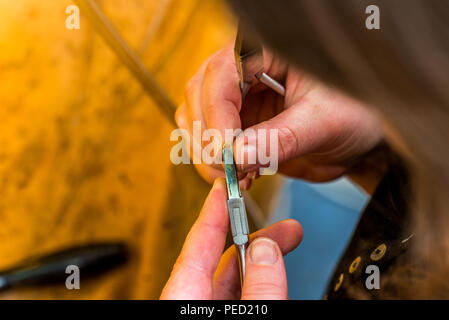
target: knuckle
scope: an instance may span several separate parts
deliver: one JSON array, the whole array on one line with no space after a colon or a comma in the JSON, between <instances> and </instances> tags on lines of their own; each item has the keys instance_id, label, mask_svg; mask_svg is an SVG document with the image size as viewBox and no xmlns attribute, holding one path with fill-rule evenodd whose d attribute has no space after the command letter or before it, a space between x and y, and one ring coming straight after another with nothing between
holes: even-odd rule
<instances>
[{"instance_id":1,"label":"knuckle","mask_svg":"<svg viewBox=\"0 0 449 320\"><path fill-rule=\"evenodd\" d=\"M178 258L173 268L173 273L182 272L192 273L197 274L206 275L210 274L210 270L209 270L200 264L192 260L182 258Z\"/></svg>"},{"instance_id":2,"label":"knuckle","mask_svg":"<svg viewBox=\"0 0 449 320\"><path fill-rule=\"evenodd\" d=\"M260 282L256 282L247 284L244 288L244 296L248 299L254 298L260 299L267 298L265 299L281 298L285 298L286 294L281 284L275 282L269 281L264 281Z\"/></svg>"},{"instance_id":3,"label":"knuckle","mask_svg":"<svg viewBox=\"0 0 449 320\"><path fill-rule=\"evenodd\" d=\"M224 60L222 55L221 52L220 53L213 57L208 63L206 67L206 73L210 75L216 72L222 68L224 63Z\"/></svg>"},{"instance_id":4,"label":"knuckle","mask_svg":"<svg viewBox=\"0 0 449 320\"><path fill-rule=\"evenodd\" d=\"M211 184L213 183L215 179L219 177L223 177L223 175L221 172L217 172L217 169L212 168L203 164L195 164L195 168L199 175L207 182Z\"/></svg>"},{"instance_id":5,"label":"knuckle","mask_svg":"<svg viewBox=\"0 0 449 320\"><path fill-rule=\"evenodd\" d=\"M189 98L194 90L196 85L196 81L195 78L191 78L187 83L184 90L184 95L186 100L187 100L188 102Z\"/></svg>"},{"instance_id":6,"label":"knuckle","mask_svg":"<svg viewBox=\"0 0 449 320\"><path fill-rule=\"evenodd\" d=\"M299 146L298 145L299 141L297 136L293 130L286 126L279 129L279 135L278 139L279 143L279 160L284 161L290 159L297 155Z\"/></svg>"}]
</instances>

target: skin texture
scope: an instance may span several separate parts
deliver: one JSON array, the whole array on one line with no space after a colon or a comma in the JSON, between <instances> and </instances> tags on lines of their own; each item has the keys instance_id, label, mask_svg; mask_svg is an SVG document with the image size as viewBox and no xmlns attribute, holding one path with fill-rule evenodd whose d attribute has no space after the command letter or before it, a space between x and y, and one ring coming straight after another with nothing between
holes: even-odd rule
<instances>
[{"instance_id":1,"label":"skin texture","mask_svg":"<svg viewBox=\"0 0 449 320\"><path fill-rule=\"evenodd\" d=\"M176 114L176 121L179 127L187 130L192 140L193 121L200 121L202 130L213 128L219 130L223 137L225 129L278 129L278 157L280 173L313 181L328 181L347 173L357 160L377 145L382 138L382 124L376 114L367 107L304 75L266 54L265 69L268 74L285 85L287 94L283 98L260 83L255 82L246 97L243 106L232 48L228 47L207 60L188 84L185 93L185 103L181 105ZM222 256L228 229L225 182L221 178L216 180L199 217L189 234L171 275L161 295L162 299L288 299L288 292L285 268L282 256L295 248L302 239L302 227L295 220L286 220L253 234L247 254L246 274L242 291L240 287L236 250L230 247ZM248 189L262 164L249 164L247 160L252 153L257 152L257 139L252 141L241 135L236 138L234 152L240 173L240 187ZM224 176L222 166L197 164L196 168L205 180L211 181ZM267 142L269 152L273 151ZM203 147L202 141L196 141Z\"/></svg>"},{"instance_id":2,"label":"skin texture","mask_svg":"<svg viewBox=\"0 0 449 320\"><path fill-rule=\"evenodd\" d=\"M317 182L330 180L345 174L360 157L377 145L382 138L382 123L378 116L370 109L358 102L316 81L273 58L269 53L265 54L265 69L268 74L285 85L286 89L285 99L264 85L256 81L246 97L243 106L238 82L238 78L232 48L228 47L209 58L187 85L185 93L185 102L179 108L176 114L176 122L180 127L188 130L192 136L192 121L201 121L202 129L212 128L220 130L224 137L224 129L278 129L278 153L279 171L290 176ZM241 187L245 189L251 185L251 178L258 177L253 172L260 168L260 164L251 165L247 163L248 153L256 152L257 141L249 141L241 135L237 139L235 145L236 160L244 163L238 168L241 172ZM218 177L224 177L221 166L200 164L195 166L204 179L211 182Z\"/></svg>"},{"instance_id":3,"label":"skin texture","mask_svg":"<svg viewBox=\"0 0 449 320\"><path fill-rule=\"evenodd\" d=\"M251 235L247 256L246 275L242 292L240 288L240 281L235 248L231 247L223 253L229 225L226 203L226 185L223 179L217 178L199 216L188 235L181 252L173 268L171 275L162 292L161 299L288 299L287 283L283 256L297 247L302 239L302 229L298 222L291 219L279 222L267 228L261 230ZM276 253L271 258L266 256L270 251ZM262 258L262 261L257 261L257 256Z\"/></svg>"}]
</instances>

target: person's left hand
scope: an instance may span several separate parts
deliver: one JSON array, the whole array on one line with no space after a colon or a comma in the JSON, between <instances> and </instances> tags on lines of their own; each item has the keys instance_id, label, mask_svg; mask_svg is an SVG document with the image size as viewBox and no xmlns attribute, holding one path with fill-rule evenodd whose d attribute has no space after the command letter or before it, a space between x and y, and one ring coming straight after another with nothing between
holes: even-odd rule
<instances>
[{"instance_id":1,"label":"person's left hand","mask_svg":"<svg viewBox=\"0 0 449 320\"><path fill-rule=\"evenodd\" d=\"M169 279L162 292L160 299L184 299L188 300L207 299L288 299L286 272L282 255L292 251L302 241L302 228L297 221L290 219L282 221L251 235L246 258L246 269L243 290L240 289L240 282L237 255L235 248L231 247L222 255L224 248L229 224L226 203L226 186L224 180L221 178L216 180L199 216L189 233Z\"/></svg>"}]
</instances>

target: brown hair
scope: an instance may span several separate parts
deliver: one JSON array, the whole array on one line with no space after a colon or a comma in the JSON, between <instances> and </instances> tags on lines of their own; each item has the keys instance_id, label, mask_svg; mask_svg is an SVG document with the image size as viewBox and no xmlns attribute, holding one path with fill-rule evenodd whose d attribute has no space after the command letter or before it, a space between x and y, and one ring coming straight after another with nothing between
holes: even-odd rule
<instances>
[{"instance_id":1,"label":"brown hair","mask_svg":"<svg viewBox=\"0 0 449 320\"><path fill-rule=\"evenodd\" d=\"M408 255L414 266L420 267L418 272L409 272L408 265L397 266L390 278L390 286L396 288L384 297L421 298L449 298L449 281L445 275L449 270L449 165L449 7L447 0L295 0L228 0L248 30L252 31L269 47L297 67L378 109L413 153L413 159L407 159L414 192L413 217L414 244ZM377 5L380 10L380 30L368 30L365 25L366 9L370 5ZM413 285L418 290L409 290Z\"/></svg>"}]
</instances>

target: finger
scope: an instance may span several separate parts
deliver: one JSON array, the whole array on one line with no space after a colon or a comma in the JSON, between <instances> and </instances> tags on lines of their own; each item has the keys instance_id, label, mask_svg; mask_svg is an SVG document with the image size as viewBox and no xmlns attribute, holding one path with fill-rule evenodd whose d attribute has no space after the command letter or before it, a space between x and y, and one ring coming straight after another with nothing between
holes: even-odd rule
<instances>
[{"instance_id":1,"label":"finger","mask_svg":"<svg viewBox=\"0 0 449 320\"><path fill-rule=\"evenodd\" d=\"M214 178L222 176L215 170L211 170L206 167L210 167L221 171L223 170L221 162L222 156L222 148L224 137L222 133L216 128L212 127L208 127L203 111L202 104L202 96L205 91L214 89L209 87L204 87L206 70L211 68L209 67L215 64L217 60L222 60L219 52L212 56L203 64L195 75L188 83L185 90L186 120L188 123L188 127L192 140L192 148L191 153L196 161L197 167L200 167L199 163L204 164L201 168L197 168L204 178L206 175L208 182L211 177Z\"/></svg>"},{"instance_id":2,"label":"finger","mask_svg":"<svg viewBox=\"0 0 449 320\"><path fill-rule=\"evenodd\" d=\"M187 145L183 146L182 152L186 151L188 153L187 156L192 160L195 165L201 163L201 148L198 144L198 141L193 140L194 135L192 135L192 126L188 124L191 123L187 120L189 117L187 113L187 108L186 103L183 103L177 110L175 114L175 121L177 125L180 129L183 129L181 133L182 135L182 143ZM213 179L209 180L205 178L208 182L212 183L218 176ZM199 174L203 176L203 172ZM204 176L209 176L208 174Z\"/></svg>"},{"instance_id":3,"label":"finger","mask_svg":"<svg viewBox=\"0 0 449 320\"><path fill-rule=\"evenodd\" d=\"M201 94L203 89L204 75L205 70L209 62L215 56L213 56L204 62L198 71L189 81L186 86L185 93L185 109L184 113L185 117L185 123L191 139L190 149L190 153L195 164L199 164L203 162L203 148L208 142L202 140L206 137L204 134L207 127L202 111L201 102ZM216 148L215 154L219 157L217 153L220 149ZM221 144L219 141L218 143L221 148Z\"/></svg>"},{"instance_id":4,"label":"finger","mask_svg":"<svg viewBox=\"0 0 449 320\"><path fill-rule=\"evenodd\" d=\"M210 299L212 296L212 279L224 248L228 226L228 217L226 205L226 187L223 179L217 179L210 193L206 200L200 215L190 231L183 246L181 253L176 262L171 275L161 295L161 299Z\"/></svg>"},{"instance_id":5,"label":"finger","mask_svg":"<svg viewBox=\"0 0 449 320\"><path fill-rule=\"evenodd\" d=\"M214 277L213 293L214 299L240 299L241 295L240 280L237 255L234 246L232 246L226 250L221 259ZM301 225L295 220L291 219L289 219L273 224L273 225L258 231L250 235L250 241L258 237L267 237L277 242L281 250L284 255L295 249L302 240L303 233Z\"/></svg>"},{"instance_id":6,"label":"finger","mask_svg":"<svg viewBox=\"0 0 449 320\"><path fill-rule=\"evenodd\" d=\"M283 300L288 299L287 278L282 253L277 243L269 238L263 237L259 237L250 243L246 256L246 261L245 276L242 291L242 300Z\"/></svg>"},{"instance_id":7,"label":"finger","mask_svg":"<svg viewBox=\"0 0 449 320\"><path fill-rule=\"evenodd\" d=\"M331 91L315 86L311 88L307 85L302 85L309 89L301 89L301 98L294 104L272 118L257 124L245 130L244 134L238 137L235 144L236 152L235 156L240 170L246 171L268 166L274 164L276 165L306 154L316 152L325 145L334 143L344 131L341 127L347 122L340 112L348 101L333 97Z\"/></svg>"},{"instance_id":8,"label":"finger","mask_svg":"<svg viewBox=\"0 0 449 320\"><path fill-rule=\"evenodd\" d=\"M275 161L281 163L303 154L305 154L314 149L316 142L324 139L321 136L325 130L322 130L320 122L315 118L310 118L309 110L298 108L289 108L271 119L257 124L245 130L244 134L240 135L235 142L235 154L236 162L241 171L252 171L258 168L267 166L271 164L266 160ZM268 157L265 159L260 156ZM264 132L264 135L259 134Z\"/></svg>"},{"instance_id":9,"label":"finger","mask_svg":"<svg viewBox=\"0 0 449 320\"><path fill-rule=\"evenodd\" d=\"M186 111L186 120L188 123L189 130L192 134L193 121L200 121L201 125L201 134L207 127L202 111L201 104L201 97L203 88L204 76L205 71L207 66L209 62L214 56L205 61L201 66L197 72L189 81L186 86L184 94L185 99ZM201 143L201 141L198 142Z\"/></svg>"},{"instance_id":10,"label":"finger","mask_svg":"<svg viewBox=\"0 0 449 320\"><path fill-rule=\"evenodd\" d=\"M239 84L239 80L232 48L226 48L218 53L214 59L210 60L205 72L204 79L202 97L202 106L203 112L208 128L218 129L223 137L226 139L225 132L226 129L241 129L241 123L239 114L241 107L241 94ZM234 141L226 141L231 143Z\"/></svg>"},{"instance_id":11,"label":"finger","mask_svg":"<svg viewBox=\"0 0 449 320\"><path fill-rule=\"evenodd\" d=\"M324 182L335 179L343 175L348 169L347 165L329 164L318 164L312 156L306 156L302 157L295 158L284 163L279 165L279 172L285 175L292 177L303 179L308 181L319 182Z\"/></svg>"},{"instance_id":12,"label":"finger","mask_svg":"<svg viewBox=\"0 0 449 320\"><path fill-rule=\"evenodd\" d=\"M241 180L239 180L239 184L240 190L249 190L250 186L251 187L253 179L250 178L250 177L246 177Z\"/></svg>"},{"instance_id":13,"label":"finger","mask_svg":"<svg viewBox=\"0 0 449 320\"><path fill-rule=\"evenodd\" d=\"M273 53L269 51L264 48L263 54L264 60L264 69L265 73L269 75L272 78L276 80L281 83L285 82L286 74L287 76L288 65L285 61L278 56L274 55L273 54Z\"/></svg>"},{"instance_id":14,"label":"finger","mask_svg":"<svg viewBox=\"0 0 449 320\"><path fill-rule=\"evenodd\" d=\"M188 141L188 145L185 149L188 155L193 162L197 171L202 178L209 183L213 183L217 178L224 178L224 171L221 169L219 169L206 165L200 161L193 161L202 159L198 157L198 154L193 154L193 147L191 146L192 136L192 127L188 125L187 105L184 102L177 110L175 115L175 119L177 124L180 128L186 130L182 132L187 135L185 142Z\"/></svg>"},{"instance_id":15,"label":"finger","mask_svg":"<svg viewBox=\"0 0 449 320\"><path fill-rule=\"evenodd\" d=\"M330 163L338 163L345 160L352 154L362 154L370 149L379 141L380 137L375 128L379 125L377 118L372 116L369 110L356 101L324 87L316 85L306 93L302 92L302 98L279 114L268 120L255 125L245 130L244 134L238 137L235 144L235 157L240 171L251 171L261 167L267 167L275 161L277 165L301 156L311 154L318 156ZM262 156L268 155L264 160Z\"/></svg>"},{"instance_id":16,"label":"finger","mask_svg":"<svg viewBox=\"0 0 449 320\"><path fill-rule=\"evenodd\" d=\"M187 113L187 108L185 104L184 102L182 105L178 107L175 113L175 121L178 127L184 129L188 130L188 128L189 130L187 118L188 120Z\"/></svg>"},{"instance_id":17,"label":"finger","mask_svg":"<svg viewBox=\"0 0 449 320\"><path fill-rule=\"evenodd\" d=\"M224 178L225 176L222 166L218 168L211 166L206 165L202 163L198 163L194 165L198 172L203 179L208 182L211 183L218 178ZM192 136L189 131L188 126L186 122L186 104L182 104L178 109L175 115L175 119L178 127L187 131L187 141L191 142ZM238 172L239 185L241 190L248 190L252 184L252 182L257 175L258 174L252 174L248 177L246 173ZM189 157L191 157L193 151L188 147L186 149L189 154Z\"/></svg>"}]
</instances>

